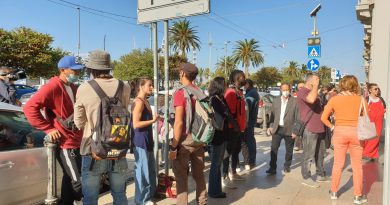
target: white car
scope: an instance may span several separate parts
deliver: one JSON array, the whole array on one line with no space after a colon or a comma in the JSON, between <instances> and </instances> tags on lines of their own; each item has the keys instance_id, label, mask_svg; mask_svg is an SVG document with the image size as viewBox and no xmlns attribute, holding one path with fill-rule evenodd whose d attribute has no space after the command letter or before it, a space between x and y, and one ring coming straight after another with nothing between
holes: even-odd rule
<instances>
[{"instance_id":1,"label":"white car","mask_svg":"<svg viewBox=\"0 0 390 205\"><path fill-rule=\"evenodd\" d=\"M42 131L37 130L31 126L25 117L21 107L19 107L4 103L0 103L0 191L1 204L18 204L16 205L43 203L46 197L48 182L48 170L47 153L43 143L45 135ZM61 183L62 174L57 164L57 182ZM60 186L57 186L58 194Z\"/></svg>"}]
</instances>

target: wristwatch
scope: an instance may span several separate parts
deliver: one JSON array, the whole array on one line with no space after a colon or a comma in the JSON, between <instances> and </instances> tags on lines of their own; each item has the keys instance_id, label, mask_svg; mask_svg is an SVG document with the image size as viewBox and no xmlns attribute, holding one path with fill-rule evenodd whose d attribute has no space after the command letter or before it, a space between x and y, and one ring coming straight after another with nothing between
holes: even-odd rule
<instances>
[{"instance_id":1,"label":"wristwatch","mask_svg":"<svg viewBox=\"0 0 390 205\"><path fill-rule=\"evenodd\" d=\"M177 149L177 147L173 147L172 145L169 145L170 151L176 151Z\"/></svg>"}]
</instances>

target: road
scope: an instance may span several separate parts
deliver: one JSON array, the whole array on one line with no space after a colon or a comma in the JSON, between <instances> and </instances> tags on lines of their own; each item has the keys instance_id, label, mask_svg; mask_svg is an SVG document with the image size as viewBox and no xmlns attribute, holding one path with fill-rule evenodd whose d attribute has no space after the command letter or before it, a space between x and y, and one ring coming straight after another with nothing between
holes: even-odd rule
<instances>
[{"instance_id":1,"label":"road","mask_svg":"<svg viewBox=\"0 0 390 205\"><path fill-rule=\"evenodd\" d=\"M249 172L243 170L241 173L246 179L246 181L240 182L236 182L238 189L224 189L227 194L227 198L223 199L215 199L209 198L209 205L285 205L345 205L353 204L353 192L352 171L348 156L340 185L340 196L338 200L331 201L328 194L330 187L330 182L321 184L320 188L315 189L301 185L300 163L302 151L294 152L294 156L291 173L283 173L284 154L285 154L284 144L282 141L278 156L278 167L277 174L273 176L267 176L265 172L268 168L271 141L271 137L266 136L259 132L261 130L256 130L257 152L257 165L255 169ZM382 189L383 171L382 160L381 157L378 163L368 162L363 165L364 177L364 189L368 194L368 205L377 205L382 204ZM189 181L189 190L190 188L189 201L189 205L195 205L195 187L194 182L190 176ZM331 150L328 150L325 162L326 172L330 175L333 162L333 154ZM134 183L130 183L127 188L127 194L130 205L134 205ZM112 204L112 198L110 194L105 194L99 200L99 204ZM171 205L177 202L173 199L164 199L156 202L159 205ZM205 171L206 182L208 180L208 172L211 164L207 160ZM133 170L133 158L129 156L129 164ZM311 173L315 173L313 169Z\"/></svg>"}]
</instances>

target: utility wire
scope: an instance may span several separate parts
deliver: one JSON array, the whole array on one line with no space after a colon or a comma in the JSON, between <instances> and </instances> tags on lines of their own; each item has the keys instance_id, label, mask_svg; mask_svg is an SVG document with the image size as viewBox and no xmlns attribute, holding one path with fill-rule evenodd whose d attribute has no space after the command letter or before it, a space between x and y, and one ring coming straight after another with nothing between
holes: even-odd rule
<instances>
[{"instance_id":1,"label":"utility wire","mask_svg":"<svg viewBox=\"0 0 390 205\"><path fill-rule=\"evenodd\" d=\"M126 16L110 12L96 9L89 7L77 4L64 0L57 0L61 2L62 2L75 6L89 10L92 10L93 11L102 13L111 15L113 16L125 18L137 20L138 19L134 17Z\"/></svg>"},{"instance_id":2,"label":"utility wire","mask_svg":"<svg viewBox=\"0 0 390 205\"><path fill-rule=\"evenodd\" d=\"M80 7L77 7L77 5L72 6L62 3L52 0L46 0L48 1L55 4L70 8L75 9L80 8L80 12L81 11L92 14L98 16L110 19L115 21L132 25L136 26L140 26L138 24L134 23L119 19L115 18L105 15L100 14L95 12L89 11L85 9L81 9ZM146 27L141 27L144 28Z\"/></svg>"}]
</instances>

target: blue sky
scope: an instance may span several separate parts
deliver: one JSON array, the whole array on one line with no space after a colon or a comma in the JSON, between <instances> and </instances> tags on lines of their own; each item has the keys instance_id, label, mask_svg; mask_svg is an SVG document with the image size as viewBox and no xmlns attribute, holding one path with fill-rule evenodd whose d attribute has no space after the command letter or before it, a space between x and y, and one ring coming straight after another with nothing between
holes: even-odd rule
<instances>
[{"instance_id":1,"label":"blue sky","mask_svg":"<svg viewBox=\"0 0 390 205\"><path fill-rule=\"evenodd\" d=\"M293 60L306 64L308 60L307 55L307 39L313 29L313 20L309 15L310 11L319 3L323 4L318 16L318 28L322 42L322 56L319 60L321 64L333 67L344 73L357 75L362 82L364 78L362 53L363 49L363 27L357 20L355 10L356 0L251 0L211 0L211 13L206 15L190 17L191 25L195 26L201 41L201 50L197 52L197 66L202 67L208 67L209 61L209 48L208 43L210 35L213 43L211 63L213 68L218 58L225 56L224 42L231 41L228 45L228 55L230 55L236 41L248 38L254 38L259 41L265 58L264 66L275 66L279 68L288 65L288 61ZM125 16L131 18L126 18L95 12L97 15L89 13L86 9L81 8L81 54L98 48L102 49L104 36L106 34L106 50L111 53L114 60L136 48L148 48L150 44L150 31L148 27L136 24L137 10L137 0L66 0L66 1L99 10ZM9 30L21 26L29 27L40 32L49 34L54 37L54 46L76 53L78 37L78 25L77 10L70 4L56 0L0 0L0 27ZM159 46L161 46L163 26L159 22ZM250 68L251 73L256 70L254 68ZM281 48L282 43L286 48ZM52 2L64 4L60 5ZM189 54L190 59L193 54Z\"/></svg>"}]
</instances>

